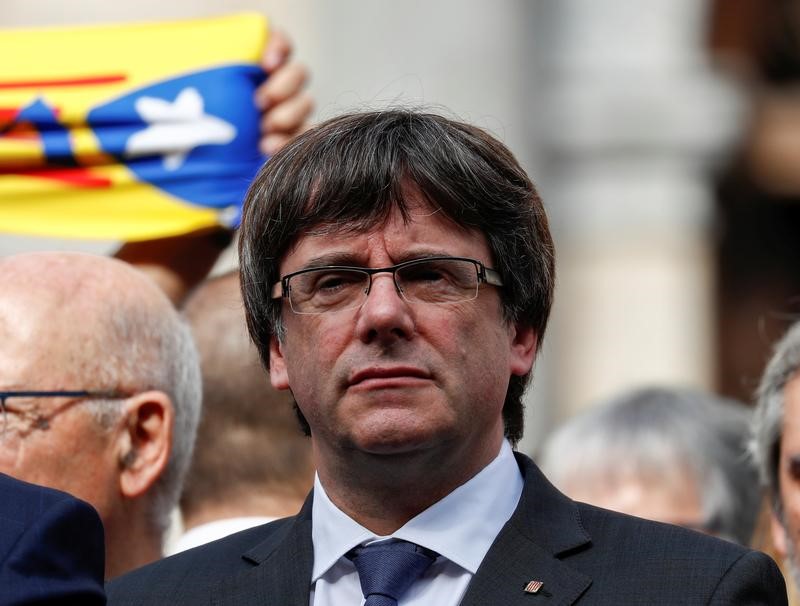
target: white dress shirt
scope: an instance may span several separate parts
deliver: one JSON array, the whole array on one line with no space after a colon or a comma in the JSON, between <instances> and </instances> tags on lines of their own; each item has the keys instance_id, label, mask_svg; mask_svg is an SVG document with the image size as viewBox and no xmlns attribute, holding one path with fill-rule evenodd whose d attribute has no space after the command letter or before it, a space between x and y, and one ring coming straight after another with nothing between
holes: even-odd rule
<instances>
[{"instance_id":1,"label":"white dress shirt","mask_svg":"<svg viewBox=\"0 0 800 606\"><path fill-rule=\"evenodd\" d=\"M400 600L398 606L456 606L461 601L469 583L496 537L517 506L523 487L523 479L508 442L504 441L497 457L474 477L398 529L391 537L412 542L441 554L421 578L417 580ZM359 545L389 538L377 536L353 520L331 502L317 477L315 481L312 515L312 537L314 552L310 606L350 606L363 605L364 601L357 572L354 565L344 554Z\"/></svg>"},{"instance_id":2,"label":"white dress shirt","mask_svg":"<svg viewBox=\"0 0 800 606\"><path fill-rule=\"evenodd\" d=\"M207 523L202 524L188 530L166 549L166 555L172 555L227 536L240 531L275 520L275 517L253 516L215 520Z\"/></svg>"}]
</instances>

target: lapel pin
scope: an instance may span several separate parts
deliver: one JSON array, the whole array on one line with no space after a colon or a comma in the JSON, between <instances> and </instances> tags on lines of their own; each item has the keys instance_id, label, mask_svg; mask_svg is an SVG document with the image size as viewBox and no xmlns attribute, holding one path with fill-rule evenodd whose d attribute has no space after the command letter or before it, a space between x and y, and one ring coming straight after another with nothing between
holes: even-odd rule
<instances>
[{"instance_id":1,"label":"lapel pin","mask_svg":"<svg viewBox=\"0 0 800 606\"><path fill-rule=\"evenodd\" d=\"M537 594L543 586L543 582L536 580L532 580L525 586L524 591L530 594Z\"/></svg>"}]
</instances>

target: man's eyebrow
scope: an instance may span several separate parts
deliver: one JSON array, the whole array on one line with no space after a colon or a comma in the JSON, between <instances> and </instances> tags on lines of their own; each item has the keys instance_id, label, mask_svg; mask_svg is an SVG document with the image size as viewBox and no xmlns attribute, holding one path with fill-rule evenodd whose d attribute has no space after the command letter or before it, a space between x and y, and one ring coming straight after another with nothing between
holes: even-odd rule
<instances>
[{"instance_id":1,"label":"man's eyebrow","mask_svg":"<svg viewBox=\"0 0 800 606\"><path fill-rule=\"evenodd\" d=\"M303 269L309 269L328 266L340 266L367 267L355 252L337 251L320 255L309 260L303 267ZM444 257L455 256L441 249L425 249L404 251L394 259L393 265L407 261L439 257Z\"/></svg>"},{"instance_id":2,"label":"man's eyebrow","mask_svg":"<svg viewBox=\"0 0 800 606\"><path fill-rule=\"evenodd\" d=\"M401 263L406 261L419 260L440 257L447 257L458 256L441 249L424 248L426 249L407 250L395 259L396 263Z\"/></svg>"},{"instance_id":3,"label":"man's eyebrow","mask_svg":"<svg viewBox=\"0 0 800 606\"><path fill-rule=\"evenodd\" d=\"M362 266L360 261L354 253L346 251L336 251L327 253L311 258L308 262L304 264L303 269L309 269L327 266L353 266L358 267Z\"/></svg>"}]
</instances>

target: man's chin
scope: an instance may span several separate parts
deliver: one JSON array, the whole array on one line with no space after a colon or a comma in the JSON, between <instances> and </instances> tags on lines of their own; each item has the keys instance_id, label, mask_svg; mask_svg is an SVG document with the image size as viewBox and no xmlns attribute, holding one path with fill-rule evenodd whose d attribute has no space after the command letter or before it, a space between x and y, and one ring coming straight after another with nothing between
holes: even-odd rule
<instances>
[{"instance_id":1,"label":"man's chin","mask_svg":"<svg viewBox=\"0 0 800 606\"><path fill-rule=\"evenodd\" d=\"M354 442L355 448L366 454L378 457L411 457L429 452L437 444L442 441L429 431L419 432L410 431L406 432L395 430L385 433L379 433L359 436Z\"/></svg>"}]
</instances>

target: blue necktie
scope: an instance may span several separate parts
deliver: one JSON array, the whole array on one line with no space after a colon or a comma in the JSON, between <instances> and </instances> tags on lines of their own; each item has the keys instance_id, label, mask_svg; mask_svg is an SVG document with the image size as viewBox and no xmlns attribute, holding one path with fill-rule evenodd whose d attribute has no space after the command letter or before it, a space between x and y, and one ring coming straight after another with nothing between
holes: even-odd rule
<instances>
[{"instance_id":1,"label":"blue necktie","mask_svg":"<svg viewBox=\"0 0 800 606\"><path fill-rule=\"evenodd\" d=\"M410 542L395 539L352 549L347 556L352 560L358 572L363 594L365 598L365 606L397 606L398 600L420 576L424 573L437 557L436 553Z\"/></svg>"}]
</instances>

